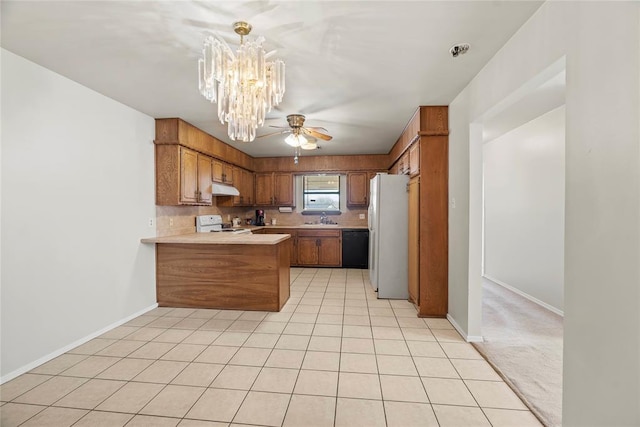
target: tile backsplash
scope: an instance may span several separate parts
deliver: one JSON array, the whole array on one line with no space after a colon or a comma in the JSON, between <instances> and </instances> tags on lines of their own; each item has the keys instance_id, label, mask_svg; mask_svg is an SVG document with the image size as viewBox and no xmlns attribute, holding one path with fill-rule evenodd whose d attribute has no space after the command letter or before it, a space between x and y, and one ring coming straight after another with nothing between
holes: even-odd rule
<instances>
[{"instance_id":1,"label":"tile backsplash","mask_svg":"<svg viewBox=\"0 0 640 427\"><path fill-rule=\"evenodd\" d=\"M199 215L207 215L218 214L222 215L223 222L230 223L232 218L238 216L244 225L247 218L255 219L255 208L239 207L233 208L219 207L215 206L156 206L156 236L164 236L184 234L195 232L195 217ZM320 219L320 215L303 215L295 210L291 213L282 213L276 208L265 208L265 220L267 225L271 224L271 220L275 218L278 226L295 226L310 222L318 223ZM328 218L342 226L367 226L366 209L344 209L341 215L333 215ZM364 214L364 219L359 218L359 214Z\"/></svg>"},{"instance_id":2,"label":"tile backsplash","mask_svg":"<svg viewBox=\"0 0 640 427\"><path fill-rule=\"evenodd\" d=\"M195 217L201 215L206 215L221 214L219 207L215 206L156 206L156 234L158 237L163 236L186 234L195 232Z\"/></svg>"},{"instance_id":3,"label":"tile backsplash","mask_svg":"<svg viewBox=\"0 0 640 427\"><path fill-rule=\"evenodd\" d=\"M291 213L282 213L276 208L265 208L265 224L270 225L272 219L276 219L277 226L295 226L304 224L306 222L318 223L320 220L320 215L303 215L295 210ZM366 215L368 211L361 209L356 210L346 209L339 215L330 215L329 218L340 225L349 226L366 226L367 222ZM239 216L243 221L247 218L255 218L255 209L239 208L219 208L224 213L223 218L226 222L226 218L227 210L231 217ZM359 214L365 214L365 219L359 219Z\"/></svg>"}]
</instances>

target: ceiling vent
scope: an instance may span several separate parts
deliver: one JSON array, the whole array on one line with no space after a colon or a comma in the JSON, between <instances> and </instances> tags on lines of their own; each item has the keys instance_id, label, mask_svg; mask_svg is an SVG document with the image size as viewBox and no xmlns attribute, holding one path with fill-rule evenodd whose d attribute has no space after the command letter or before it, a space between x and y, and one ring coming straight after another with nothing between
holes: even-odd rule
<instances>
[{"instance_id":1,"label":"ceiling vent","mask_svg":"<svg viewBox=\"0 0 640 427\"><path fill-rule=\"evenodd\" d=\"M452 57L456 58L460 55L464 54L470 49L470 45L467 43L459 43L461 44L457 44L450 48L449 52L451 53Z\"/></svg>"}]
</instances>

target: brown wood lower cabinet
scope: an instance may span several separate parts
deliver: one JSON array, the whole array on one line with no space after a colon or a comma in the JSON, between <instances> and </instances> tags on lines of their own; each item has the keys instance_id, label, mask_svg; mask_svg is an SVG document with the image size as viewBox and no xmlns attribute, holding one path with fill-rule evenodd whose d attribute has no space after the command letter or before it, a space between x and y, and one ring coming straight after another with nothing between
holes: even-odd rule
<instances>
[{"instance_id":1,"label":"brown wood lower cabinet","mask_svg":"<svg viewBox=\"0 0 640 427\"><path fill-rule=\"evenodd\" d=\"M288 234L292 237L286 242L289 244L290 260L290 265L293 266L297 265L298 261L297 250L297 229L288 229L282 228L274 229L268 228L257 231L267 234ZM256 235L256 230L252 232Z\"/></svg>"},{"instance_id":2,"label":"brown wood lower cabinet","mask_svg":"<svg viewBox=\"0 0 640 427\"><path fill-rule=\"evenodd\" d=\"M291 237L287 242L289 246L290 254L290 266L304 266L341 267L342 263L342 245L341 230L337 229L333 230L314 229L302 230L294 228L266 228L251 231L255 234L289 234Z\"/></svg>"},{"instance_id":3,"label":"brown wood lower cabinet","mask_svg":"<svg viewBox=\"0 0 640 427\"><path fill-rule=\"evenodd\" d=\"M297 237L298 265L303 266L315 266L340 267L342 262L342 251L341 230L298 230Z\"/></svg>"},{"instance_id":4,"label":"brown wood lower cabinet","mask_svg":"<svg viewBox=\"0 0 640 427\"><path fill-rule=\"evenodd\" d=\"M289 245L287 240L274 244L241 245L237 244L156 244L156 292L159 306L272 311L279 311L289 298L290 282Z\"/></svg>"}]
</instances>

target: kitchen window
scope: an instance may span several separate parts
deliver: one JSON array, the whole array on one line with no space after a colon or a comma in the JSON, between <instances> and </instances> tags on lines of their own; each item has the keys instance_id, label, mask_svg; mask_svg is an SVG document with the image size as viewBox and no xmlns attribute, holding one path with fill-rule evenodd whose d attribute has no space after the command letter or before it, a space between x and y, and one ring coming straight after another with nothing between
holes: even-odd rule
<instances>
[{"instance_id":1,"label":"kitchen window","mask_svg":"<svg viewBox=\"0 0 640 427\"><path fill-rule=\"evenodd\" d=\"M324 212L328 213L335 212L340 212L341 200L341 182L340 175L306 175L302 177L302 203L304 212Z\"/></svg>"}]
</instances>

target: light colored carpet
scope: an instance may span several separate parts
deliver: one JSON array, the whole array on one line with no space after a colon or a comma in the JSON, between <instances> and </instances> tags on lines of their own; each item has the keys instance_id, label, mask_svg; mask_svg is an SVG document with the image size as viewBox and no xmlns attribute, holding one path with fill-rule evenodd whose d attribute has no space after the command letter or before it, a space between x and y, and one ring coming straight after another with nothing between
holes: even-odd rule
<instances>
[{"instance_id":1,"label":"light colored carpet","mask_svg":"<svg viewBox=\"0 0 640 427\"><path fill-rule=\"evenodd\" d=\"M563 321L562 317L530 301L511 291L488 280L483 279L483 321L482 332L485 342L481 343L473 343L476 347L512 387L546 426L560 426L562 411L562 362L563 340Z\"/></svg>"}]
</instances>

